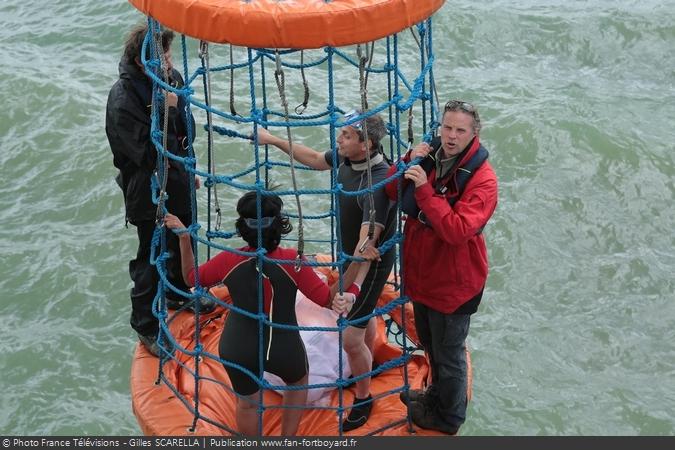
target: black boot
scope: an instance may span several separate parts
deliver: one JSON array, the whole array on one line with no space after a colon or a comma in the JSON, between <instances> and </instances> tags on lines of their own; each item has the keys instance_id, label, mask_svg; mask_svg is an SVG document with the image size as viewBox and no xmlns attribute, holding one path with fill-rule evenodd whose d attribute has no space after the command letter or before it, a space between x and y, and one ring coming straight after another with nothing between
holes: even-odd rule
<instances>
[{"instance_id":1,"label":"black boot","mask_svg":"<svg viewBox=\"0 0 675 450\"><path fill-rule=\"evenodd\" d=\"M358 428L364 425L367 421L370 415L373 405L372 396L370 395L364 399L355 398L353 404L357 404L367 402L358 406L353 406L349 415L342 424L343 431L347 432Z\"/></svg>"}]
</instances>

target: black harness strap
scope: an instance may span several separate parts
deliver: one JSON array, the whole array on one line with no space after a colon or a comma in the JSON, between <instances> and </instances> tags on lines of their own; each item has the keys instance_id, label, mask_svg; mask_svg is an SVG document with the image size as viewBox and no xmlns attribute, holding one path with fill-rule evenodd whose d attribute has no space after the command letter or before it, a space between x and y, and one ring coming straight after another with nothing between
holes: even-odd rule
<instances>
[{"instance_id":1,"label":"black harness strap","mask_svg":"<svg viewBox=\"0 0 675 450\"><path fill-rule=\"evenodd\" d=\"M445 194L448 188L453 188L450 195L446 197L448 202L452 207L460 198L468 182L479 167L488 159L489 155L488 151L481 145L469 160L464 165L451 169L448 176L443 179L437 179L434 183L434 187L437 194ZM416 218L425 225L430 226L426 220L426 217L417 204L414 197L415 188L414 183L409 183L404 187L401 204L401 208L408 216ZM432 150L420 163L420 165L428 176L436 165L435 156L441 145L440 137L436 137L430 143ZM463 155L461 153L457 159L458 162L462 160ZM452 182L453 186L447 186Z\"/></svg>"}]
</instances>

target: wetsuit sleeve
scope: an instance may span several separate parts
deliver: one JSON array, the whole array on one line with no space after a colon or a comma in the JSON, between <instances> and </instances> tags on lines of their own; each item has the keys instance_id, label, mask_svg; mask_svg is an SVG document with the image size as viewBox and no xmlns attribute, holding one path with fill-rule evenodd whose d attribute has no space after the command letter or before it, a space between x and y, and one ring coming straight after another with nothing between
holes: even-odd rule
<instances>
[{"instance_id":1,"label":"wetsuit sleeve","mask_svg":"<svg viewBox=\"0 0 675 450\"><path fill-rule=\"evenodd\" d=\"M388 214L392 204L384 189L381 188L374 191L372 196L374 204L375 216L375 224L380 227L384 228ZM359 203L363 204L362 213L362 220L361 225L370 223L370 196L368 193L364 193L359 197L360 199Z\"/></svg>"},{"instance_id":2,"label":"wetsuit sleeve","mask_svg":"<svg viewBox=\"0 0 675 450\"><path fill-rule=\"evenodd\" d=\"M225 251L223 251L210 260L199 266L199 281L201 286L209 287L220 283L234 266L236 259L236 255ZM195 273L194 268L189 273L187 283L192 286L195 284Z\"/></svg>"},{"instance_id":3,"label":"wetsuit sleeve","mask_svg":"<svg viewBox=\"0 0 675 450\"><path fill-rule=\"evenodd\" d=\"M321 306L327 307L330 302L330 288L319 277L310 266L306 266L302 265L299 273L294 271L298 288L303 294L313 302Z\"/></svg>"},{"instance_id":4,"label":"wetsuit sleeve","mask_svg":"<svg viewBox=\"0 0 675 450\"><path fill-rule=\"evenodd\" d=\"M331 168L335 165L334 164L333 154L331 150L324 152L324 158L328 166Z\"/></svg>"},{"instance_id":5,"label":"wetsuit sleeve","mask_svg":"<svg viewBox=\"0 0 675 450\"><path fill-rule=\"evenodd\" d=\"M423 211L437 236L442 240L452 245L457 245L465 242L474 237L488 221L496 208L498 192L496 175L487 161L475 174L467 184L461 198L454 206L450 206L447 200L444 196L435 195L431 183L426 183L415 190L415 198L419 207Z\"/></svg>"}]
</instances>

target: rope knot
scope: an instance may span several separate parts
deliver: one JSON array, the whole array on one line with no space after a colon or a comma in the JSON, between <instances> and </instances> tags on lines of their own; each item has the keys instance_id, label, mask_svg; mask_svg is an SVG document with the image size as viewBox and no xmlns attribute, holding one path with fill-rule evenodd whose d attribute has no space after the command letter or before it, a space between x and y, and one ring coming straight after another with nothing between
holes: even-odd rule
<instances>
[{"instance_id":1,"label":"rope knot","mask_svg":"<svg viewBox=\"0 0 675 450\"><path fill-rule=\"evenodd\" d=\"M263 119L266 112L265 110L261 110L261 109L256 108L251 111L251 116L253 120L254 118L254 122L260 125L265 125L266 123Z\"/></svg>"},{"instance_id":2,"label":"rope knot","mask_svg":"<svg viewBox=\"0 0 675 450\"><path fill-rule=\"evenodd\" d=\"M195 298L207 297L208 293L206 289L202 286L200 285L199 287L195 287L194 291L192 295Z\"/></svg>"},{"instance_id":3,"label":"rope knot","mask_svg":"<svg viewBox=\"0 0 675 450\"><path fill-rule=\"evenodd\" d=\"M164 134L163 133L160 129L156 129L152 131L152 134L153 140L160 141L162 140Z\"/></svg>"},{"instance_id":4,"label":"rope knot","mask_svg":"<svg viewBox=\"0 0 675 450\"><path fill-rule=\"evenodd\" d=\"M194 222L189 226L188 226L187 230L192 234L196 233L201 227L201 224L197 223L199 222Z\"/></svg>"}]
</instances>

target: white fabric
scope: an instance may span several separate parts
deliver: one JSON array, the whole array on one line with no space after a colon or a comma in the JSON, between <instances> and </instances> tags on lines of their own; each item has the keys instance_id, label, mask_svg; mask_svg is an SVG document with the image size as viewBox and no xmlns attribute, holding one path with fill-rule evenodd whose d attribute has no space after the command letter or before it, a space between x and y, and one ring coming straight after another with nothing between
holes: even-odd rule
<instances>
[{"instance_id":1,"label":"white fabric","mask_svg":"<svg viewBox=\"0 0 675 450\"><path fill-rule=\"evenodd\" d=\"M301 330L300 334L305 346L309 365L309 384L335 383L339 375L338 348L338 333L325 331L311 331ZM338 316L331 310L320 306L314 303L298 291L296 299L296 312L299 326L316 327L335 327ZM308 396L307 403L311 405L322 406L328 405L330 401L330 393L334 388L315 388L308 390ZM284 385L285 383L276 375L265 372L264 377L271 385ZM343 378L347 378L351 373L346 353L342 350L342 358Z\"/></svg>"}]
</instances>

